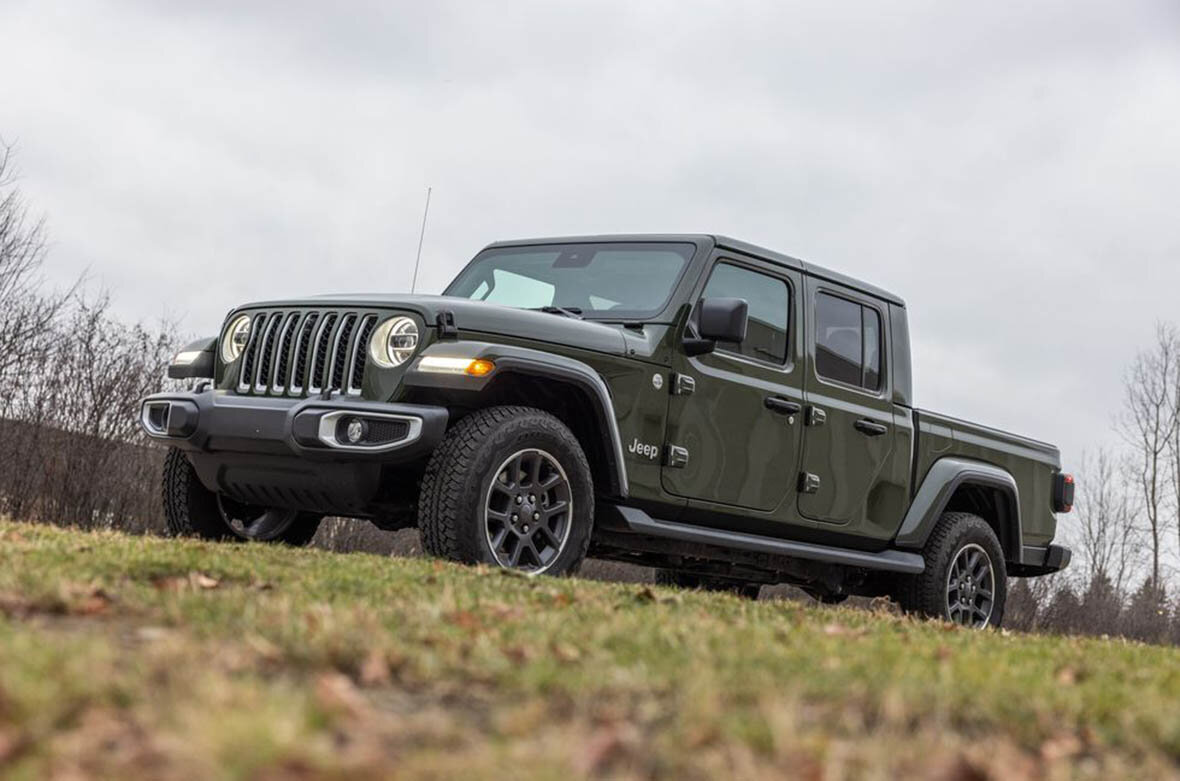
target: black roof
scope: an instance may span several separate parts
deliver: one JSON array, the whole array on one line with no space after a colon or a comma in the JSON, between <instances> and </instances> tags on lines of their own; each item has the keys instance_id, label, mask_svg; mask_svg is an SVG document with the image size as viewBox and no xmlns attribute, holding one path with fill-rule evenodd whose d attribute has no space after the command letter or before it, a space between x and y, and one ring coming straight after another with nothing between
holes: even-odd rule
<instances>
[{"instance_id":1,"label":"black roof","mask_svg":"<svg viewBox=\"0 0 1180 781\"><path fill-rule=\"evenodd\" d=\"M716 234L608 234L585 236L566 236L494 241L489 247L499 247L570 243L631 242L688 242L699 245L703 242L710 242L717 247L756 257L855 289L881 299L904 307L904 302L899 296L868 283L812 263L743 241Z\"/></svg>"}]
</instances>

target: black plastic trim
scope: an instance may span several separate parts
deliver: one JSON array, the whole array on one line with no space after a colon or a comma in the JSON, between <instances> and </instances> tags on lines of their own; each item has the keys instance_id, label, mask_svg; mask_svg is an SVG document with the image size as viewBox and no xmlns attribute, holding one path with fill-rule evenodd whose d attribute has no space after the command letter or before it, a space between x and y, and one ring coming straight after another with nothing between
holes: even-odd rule
<instances>
[{"instance_id":1,"label":"black plastic trim","mask_svg":"<svg viewBox=\"0 0 1180 781\"><path fill-rule=\"evenodd\" d=\"M211 337L190 342L177 353L190 352L196 352L200 354L194 361L185 364L171 363L168 368L167 374L170 379L213 379L215 375L217 337Z\"/></svg>"},{"instance_id":2,"label":"black plastic trim","mask_svg":"<svg viewBox=\"0 0 1180 781\"><path fill-rule=\"evenodd\" d=\"M919 575L925 568L922 554L892 550L874 552L862 551L826 546L658 520L638 508L619 506L617 509L629 531L641 534L752 552L774 554L792 558L803 559L864 569L887 571Z\"/></svg>"}]
</instances>

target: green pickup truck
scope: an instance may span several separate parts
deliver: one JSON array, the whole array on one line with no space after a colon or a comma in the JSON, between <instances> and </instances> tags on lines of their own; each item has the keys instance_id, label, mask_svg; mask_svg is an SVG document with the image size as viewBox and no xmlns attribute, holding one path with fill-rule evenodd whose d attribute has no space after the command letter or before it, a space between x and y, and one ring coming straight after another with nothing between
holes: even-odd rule
<instances>
[{"instance_id":1,"label":"green pickup truck","mask_svg":"<svg viewBox=\"0 0 1180 781\"><path fill-rule=\"evenodd\" d=\"M793 583L824 603L853 595L890 595L907 610L977 628L1001 625L1009 577L1043 576L1068 566L1071 551L1055 544L1056 514L1070 511L1074 488L1054 446L918 409L913 401L906 307L896 295L803 261L720 235L620 235L497 242L480 251L440 296L361 294L251 303L230 311L219 337L194 342L175 357L169 375L194 380L193 391L152 395L142 404L141 423L148 436L168 445L163 484L167 525L177 535L304 544L326 515L366 519L386 530L417 526L428 553L449 559L556 575L573 573L587 556L652 566L663 583L756 595L762 584Z\"/></svg>"}]
</instances>

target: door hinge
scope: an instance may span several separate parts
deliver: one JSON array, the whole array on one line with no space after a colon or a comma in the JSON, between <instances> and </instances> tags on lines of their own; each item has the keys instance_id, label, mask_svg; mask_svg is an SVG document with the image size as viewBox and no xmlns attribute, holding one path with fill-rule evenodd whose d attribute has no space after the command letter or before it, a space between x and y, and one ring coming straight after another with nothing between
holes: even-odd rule
<instances>
[{"instance_id":1,"label":"door hinge","mask_svg":"<svg viewBox=\"0 0 1180 781\"><path fill-rule=\"evenodd\" d=\"M672 445L668 445L665 460L665 466L672 468L683 468L689 463L689 451L683 447Z\"/></svg>"},{"instance_id":2,"label":"door hinge","mask_svg":"<svg viewBox=\"0 0 1180 781\"><path fill-rule=\"evenodd\" d=\"M453 312L447 310L439 312L436 317L436 324L438 331L438 337L440 340L449 339L457 339L459 335L459 330L457 326Z\"/></svg>"},{"instance_id":3,"label":"door hinge","mask_svg":"<svg viewBox=\"0 0 1180 781\"><path fill-rule=\"evenodd\" d=\"M672 384L672 395L686 396L691 395L695 390L696 383L694 378L688 375L678 373L674 375L674 380Z\"/></svg>"},{"instance_id":4,"label":"door hinge","mask_svg":"<svg viewBox=\"0 0 1180 781\"><path fill-rule=\"evenodd\" d=\"M826 424L826 411L813 405L807 408L805 420L805 425L810 426L820 426Z\"/></svg>"},{"instance_id":5,"label":"door hinge","mask_svg":"<svg viewBox=\"0 0 1180 781\"><path fill-rule=\"evenodd\" d=\"M819 476L811 473L804 472L800 474L799 485L799 492L805 494L814 494L818 492L821 486L821 480Z\"/></svg>"}]
</instances>

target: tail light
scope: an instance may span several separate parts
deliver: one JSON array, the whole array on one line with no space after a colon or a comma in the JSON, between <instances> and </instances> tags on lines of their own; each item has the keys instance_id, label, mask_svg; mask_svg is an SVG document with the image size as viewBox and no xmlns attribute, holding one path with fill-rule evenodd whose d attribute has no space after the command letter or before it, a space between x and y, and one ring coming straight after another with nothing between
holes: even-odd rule
<instances>
[{"instance_id":1,"label":"tail light","mask_svg":"<svg viewBox=\"0 0 1180 781\"><path fill-rule=\"evenodd\" d=\"M1075 480L1073 474L1063 473L1057 473L1054 478L1053 497L1053 512L1058 513L1069 513L1073 507L1075 492Z\"/></svg>"}]
</instances>

